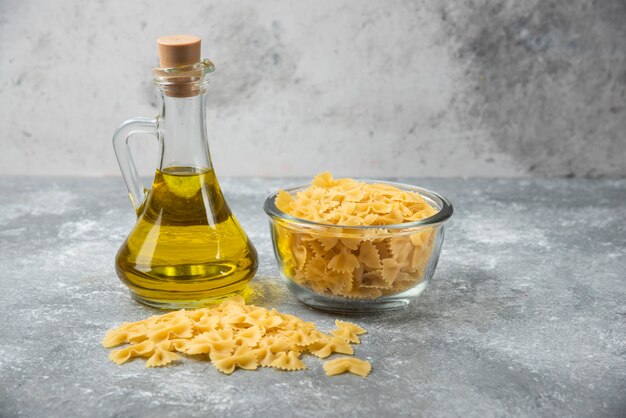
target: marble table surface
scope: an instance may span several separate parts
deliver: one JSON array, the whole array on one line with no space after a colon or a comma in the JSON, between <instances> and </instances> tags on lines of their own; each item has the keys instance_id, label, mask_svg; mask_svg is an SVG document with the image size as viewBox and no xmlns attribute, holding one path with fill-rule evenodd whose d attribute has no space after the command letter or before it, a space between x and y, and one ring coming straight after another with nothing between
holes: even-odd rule
<instances>
[{"instance_id":1,"label":"marble table surface","mask_svg":"<svg viewBox=\"0 0 626 418\"><path fill-rule=\"evenodd\" d=\"M365 379L350 375L325 377L320 359L306 356L307 371L288 373L270 369L222 375L208 363L186 358L171 367L148 369L141 360L118 366L107 360L107 351L99 344L106 330L125 321L139 320L157 312L133 301L115 275L113 262L116 251L133 225L134 215L120 178L46 178L2 177L0 189L0 417L137 416L232 416L305 417L328 416L453 416L474 417L507 416L626 416L626 180L398 179L439 191L453 202L456 211L450 223L439 265L430 286L416 302L403 311L347 318L369 329L355 354L372 362L372 374ZM228 202L258 249L261 265L253 283L253 303L298 315L330 330L337 315L312 310L297 302L279 279L262 204L265 196L278 188L303 183L302 179L221 179Z\"/></svg>"}]
</instances>

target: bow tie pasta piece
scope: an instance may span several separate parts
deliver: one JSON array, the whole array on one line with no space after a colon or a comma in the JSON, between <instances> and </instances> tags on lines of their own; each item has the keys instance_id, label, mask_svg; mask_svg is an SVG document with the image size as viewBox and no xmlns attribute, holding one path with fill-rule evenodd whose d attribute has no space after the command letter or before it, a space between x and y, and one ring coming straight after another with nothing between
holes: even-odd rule
<instances>
[{"instance_id":1,"label":"bow tie pasta piece","mask_svg":"<svg viewBox=\"0 0 626 418\"><path fill-rule=\"evenodd\" d=\"M303 347L308 346L320 340L320 336L307 330L300 329L298 330L290 330L280 334L282 335L288 338L288 339L294 346L298 346Z\"/></svg>"},{"instance_id":2,"label":"bow tie pasta piece","mask_svg":"<svg viewBox=\"0 0 626 418\"><path fill-rule=\"evenodd\" d=\"M246 329L240 330L236 335L236 340L249 347L255 347L258 343L258 342L266 332L265 328L261 327L257 325L255 325Z\"/></svg>"},{"instance_id":3,"label":"bow tie pasta piece","mask_svg":"<svg viewBox=\"0 0 626 418\"><path fill-rule=\"evenodd\" d=\"M190 319L195 322L199 321L202 318L210 315L207 308L200 308L200 309L192 310L191 311L181 310L181 312L184 311L184 314Z\"/></svg>"},{"instance_id":4,"label":"bow tie pasta piece","mask_svg":"<svg viewBox=\"0 0 626 418\"><path fill-rule=\"evenodd\" d=\"M235 347L235 342L232 335L232 331L228 330L213 330L215 331L206 332L196 335L190 339L178 339L170 340L172 348L176 351L191 355L203 354L220 355L227 355L231 354Z\"/></svg>"},{"instance_id":5,"label":"bow tie pasta piece","mask_svg":"<svg viewBox=\"0 0 626 418\"><path fill-rule=\"evenodd\" d=\"M379 254L381 260L384 259L388 258L392 258L393 256L392 252L390 248L390 239L384 239L380 240L373 240L372 242Z\"/></svg>"},{"instance_id":6,"label":"bow tie pasta piece","mask_svg":"<svg viewBox=\"0 0 626 418\"><path fill-rule=\"evenodd\" d=\"M418 281L422 277L417 273L411 273L399 272L394 283L394 288L401 290L407 289L413 286L416 282L416 277Z\"/></svg>"},{"instance_id":7,"label":"bow tie pasta piece","mask_svg":"<svg viewBox=\"0 0 626 418\"><path fill-rule=\"evenodd\" d=\"M427 245L431 238L432 234L432 230L429 229L418 233L410 234L409 238L414 246L419 248L427 246Z\"/></svg>"},{"instance_id":8,"label":"bow tie pasta piece","mask_svg":"<svg viewBox=\"0 0 626 418\"><path fill-rule=\"evenodd\" d=\"M353 251L358 250L359 246L359 244L363 241L362 238L341 238L340 241L343 247L347 248Z\"/></svg>"},{"instance_id":9,"label":"bow tie pasta piece","mask_svg":"<svg viewBox=\"0 0 626 418\"><path fill-rule=\"evenodd\" d=\"M258 366L256 354L250 348L244 345L238 348L233 355L227 355L223 356L219 355L212 359L212 364L221 372L225 374L231 374L236 368L240 368L248 370L256 370Z\"/></svg>"},{"instance_id":10,"label":"bow tie pasta piece","mask_svg":"<svg viewBox=\"0 0 626 418\"><path fill-rule=\"evenodd\" d=\"M391 252L396 260L402 262L399 260L405 260L413 247L414 247L409 237L407 236L400 236L398 237L393 237L389 239L389 245Z\"/></svg>"},{"instance_id":11,"label":"bow tie pasta piece","mask_svg":"<svg viewBox=\"0 0 626 418\"><path fill-rule=\"evenodd\" d=\"M166 321L158 323L147 333L147 337L151 340L157 342L174 338L189 338L193 336L193 324L191 320L185 316L178 316L174 318L170 318Z\"/></svg>"},{"instance_id":12,"label":"bow tie pasta piece","mask_svg":"<svg viewBox=\"0 0 626 418\"><path fill-rule=\"evenodd\" d=\"M335 322L337 329L331 331L331 334L342 338L351 343L358 344L360 343L360 339L357 336L363 334L367 331L353 323L336 320Z\"/></svg>"},{"instance_id":13,"label":"bow tie pasta piece","mask_svg":"<svg viewBox=\"0 0 626 418\"><path fill-rule=\"evenodd\" d=\"M302 370L307 368L305 364L300 360L298 351L290 351L288 352L279 352L275 360L271 362L271 367L276 368L283 370L289 371Z\"/></svg>"},{"instance_id":14,"label":"bow tie pasta piece","mask_svg":"<svg viewBox=\"0 0 626 418\"><path fill-rule=\"evenodd\" d=\"M220 322L222 318L220 316L212 314L203 313L203 314L195 323L195 327L197 331L201 333L211 331L217 329L221 325Z\"/></svg>"},{"instance_id":15,"label":"bow tie pasta piece","mask_svg":"<svg viewBox=\"0 0 626 418\"><path fill-rule=\"evenodd\" d=\"M312 181L312 185L317 187L324 188L330 188L334 186L335 184L334 178L330 172L324 172L322 173L317 175Z\"/></svg>"},{"instance_id":16,"label":"bow tie pasta piece","mask_svg":"<svg viewBox=\"0 0 626 418\"><path fill-rule=\"evenodd\" d=\"M154 351L155 345L154 341L146 340L142 342L137 344L133 344L128 347L112 351L109 355L110 359L117 364L122 364L133 358L138 357L148 357L152 355Z\"/></svg>"},{"instance_id":17,"label":"bow tie pasta piece","mask_svg":"<svg viewBox=\"0 0 626 418\"><path fill-rule=\"evenodd\" d=\"M153 325L156 324L159 317L154 316L144 320L133 322L125 322L117 328L108 331L103 339L102 344L104 347L109 348L126 343L138 343L148 339L147 334Z\"/></svg>"},{"instance_id":18,"label":"bow tie pasta piece","mask_svg":"<svg viewBox=\"0 0 626 418\"><path fill-rule=\"evenodd\" d=\"M379 224L379 215L375 214L368 214L363 217L363 222L361 223L365 226L370 226Z\"/></svg>"},{"instance_id":19,"label":"bow tie pasta piece","mask_svg":"<svg viewBox=\"0 0 626 418\"><path fill-rule=\"evenodd\" d=\"M337 329L333 330L331 335L321 332L315 324L294 316L252 305L246 305L242 298L232 298L215 307L187 311L183 310L152 317L147 320L123 324L116 329L109 331L102 343L106 347L127 343L131 345L111 351L109 357L114 363L121 364L138 357L146 359L146 367L158 367L167 365L180 358L179 353L186 355L200 355L199 360L210 360L217 370L225 374L231 374L237 369L254 370L259 367L271 367L289 371L302 370L308 368L300 357L307 352L322 359L336 353L351 355L355 351L349 342L360 342L357 336L366 331L350 322L336 321ZM133 342L129 336L133 332L144 336L142 341Z\"/></svg>"},{"instance_id":20,"label":"bow tie pasta piece","mask_svg":"<svg viewBox=\"0 0 626 418\"><path fill-rule=\"evenodd\" d=\"M327 252L332 250L338 242L340 240L336 237L329 236L331 237L319 237L318 239L323 249L323 251Z\"/></svg>"},{"instance_id":21,"label":"bow tie pasta piece","mask_svg":"<svg viewBox=\"0 0 626 418\"><path fill-rule=\"evenodd\" d=\"M361 275L359 285L359 289L366 289L370 288L377 289L391 289L393 285L391 282L385 280L382 275L382 270L376 270L367 272Z\"/></svg>"},{"instance_id":22,"label":"bow tie pasta piece","mask_svg":"<svg viewBox=\"0 0 626 418\"><path fill-rule=\"evenodd\" d=\"M333 353L347 354L352 355L354 351L353 347L344 338L334 336L329 341L318 344L313 344L310 349L311 353L315 356L321 358L325 358L329 356Z\"/></svg>"},{"instance_id":23,"label":"bow tie pasta piece","mask_svg":"<svg viewBox=\"0 0 626 418\"><path fill-rule=\"evenodd\" d=\"M298 245L294 245L292 249L293 253L293 255L297 263L298 268L303 268L306 262L308 253L307 248L304 244L300 244Z\"/></svg>"},{"instance_id":24,"label":"bow tie pasta piece","mask_svg":"<svg viewBox=\"0 0 626 418\"><path fill-rule=\"evenodd\" d=\"M384 215L379 215L378 224L383 225L390 225L403 223L404 219L404 216L402 212L399 208L393 208L390 212Z\"/></svg>"},{"instance_id":25,"label":"bow tie pasta piece","mask_svg":"<svg viewBox=\"0 0 626 418\"><path fill-rule=\"evenodd\" d=\"M269 336L262 339L255 350L259 364L263 367L270 367L271 363L277 358L279 353L288 351L293 348L293 343L286 338L279 336Z\"/></svg>"},{"instance_id":26,"label":"bow tie pasta piece","mask_svg":"<svg viewBox=\"0 0 626 418\"><path fill-rule=\"evenodd\" d=\"M327 262L323 257L317 256L311 260L307 265L304 272L304 278L310 283L327 282Z\"/></svg>"},{"instance_id":27,"label":"bow tie pasta piece","mask_svg":"<svg viewBox=\"0 0 626 418\"><path fill-rule=\"evenodd\" d=\"M365 378L371 372L371 364L367 361L362 360L355 358L349 358L343 357L337 359L326 361L323 366L325 373L329 376L337 375L342 373L349 372Z\"/></svg>"},{"instance_id":28,"label":"bow tie pasta piece","mask_svg":"<svg viewBox=\"0 0 626 418\"><path fill-rule=\"evenodd\" d=\"M332 259L328 263L328 268L336 272L345 273L350 273L360 265L358 258L347 248L343 248L338 254L334 255Z\"/></svg>"},{"instance_id":29,"label":"bow tie pasta piece","mask_svg":"<svg viewBox=\"0 0 626 418\"><path fill-rule=\"evenodd\" d=\"M383 259L382 261L383 266L382 271L382 278L385 282L389 283L393 283L395 279L400 271L401 266L395 259L391 258Z\"/></svg>"},{"instance_id":30,"label":"bow tie pasta piece","mask_svg":"<svg viewBox=\"0 0 626 418\"><path fill-rule=\"evenodd\" d=\"M288 213L291 209L291 204L293 200L292 196L288 193L284 191L279 191L275 202L276 206L282 211Z\"/></svg>"},{"instance_id":31,"label":"bow tie pasta piece","mask_svg":"<svg viewBox=\"0 0 626 418\"><path fill-rule=\"evenodd\" d=\"M362 219L357 216L352 215L342 214L338 222L337 223L341 225L350 226L361 226L362 224Z\"/></svg>"},{"instance_id":32,"label":"bow tie pasta piece","mask_svg":"<svg viewBox=\"0 0 626 418\"><path fill-rule=\"evenodd\" d=\"M335 272L329 271L327 274L327 280L325 284L329 292L335 295L341 296L350 291L352 287L353 283L353 278L352 273L348 272Z\"/></svg>"},{"instance_id":33,"label":"bow tie pasta piece","mask_svg":"<svg viewBox=\"0 0 626 418\"><path fill-rule=\"evenodd\" d=\"M103 340L102 345L107 348L118 346L122 344L134 342L140 342L147 339L146 332L147 334L148 327L142 324L141 325L137 325L133 328L128 328L124 330L117 329L108 331Z\"/></svg>"},{"instance_id":34,"label":"bow tie pasta piece","mask_svg":"<svg viewBox=\"0 0 626 418\"><path fill-rule=\"evenodd\" d=\"M236 342L232 330L215 330L208 333L207 337L210 342L210 348L209 355L212 359L230 355L236 347Z\"/></svg>"},{"instance_id":35,"label":"bow tie pasta piece","mask_svg":"<svg viewBox=\"0 0 626 418\"><path fill-rule=\"evenodd\" d=\"M170 351L171 345L170 341L166 340L156 344L155 347L154 352L146 362L146 367L158 367L166 365L171 363L171 362L180 358L174 351Z\"/></svg>"},{"instance_id":36,"label":"bow tie pasta piece","mask_svg":"<svg viewBox=\"0 0 626 418\"><path fill-rule=\"evenodd\" d=\"M224 315L226 317L230 316L243 315L247 313L245 306L246 305L242 305L243 301L240 302L239 300L229 299L220 306L220 310ZM241 297L236 297L239 298Z\"/></svg>"},{"instance_id":37,"label":"bow tie pasta piece","mask_svg":"<svg viewBox=\"0 0 626 418\"><path fill-rule=\"evenodd\" d=\"M310 256L313 258L317 256L318 257L323 257L329 250L325 250L321 242L316 239L311 239L313 240L306 240L306 245L309 251ZM305 233L300 235L304 238L305 237Z\"/></svg>"},{"instance_id":38,"label":"bow tie pasta piece","mask_svg":"<svg viewBox=\"0 0 626 418\"><path fill-rule=\"evenodd\" d=\"M266 330L270 330L279 326L284 321L280 316L271 314L270 312L265 309L261 308L257 308L246 315L244 322L245 323L252 326L256 325L265 329Z\"/></svg>"},{"instance_id":39,"label":"bow tie pasta piece","mask_svg":"<svg viewBox=\"0 0 626 418\"><path fill-rule=\"evenodd\" d=\"M283 319L283 323L279 327L280 330L302 330L311 331L316 329L315 324L311 322L307 322L293 315L279 313L275 313Z\"/></svg>"},{"instance_id":40,"label":"bow tie pasta piece","mask_svg":"<svg viewBox=\"0 0 626 418\"><path fill-rule=\"evenodd\" d=\"M253 350L257 358L257 361L260 367L271 367L271 363L278 357L278 354L271 351L270 347L266 345L261 346Z\"/></svg>"},{"instance_id":41,"label":"bow tie pasta piece","mask_svg":"<svg viewBox=\"0 0 626 418\"><path fill-rule=\"evenodd\" d=\"M365 241L360 244L358 260L365 266L371 269L378 269L382 267L380 256L376 247L371 241Z\"/></svg>"},{"instance_id":42,"label":"bow tie pasta piece","mask_svg":"<svg viewBox=\"0 0 626 418\"><path fill-rule=\"evenodd\" d=\"M192 340L186 339L174 339L168 341L171 343L170 348L171 349L180 353L187 353L190 347L190 341Z\"/></svg>"},{"instance_id":43,"label":"bow tie pasta piece","mask_svg":"<svg viewBox=\"0 0 626 418\"><path fill-rule=\"evenodd\" d=\"M198 354L207 354L211 352L211 348L214 341L210 337L208 332L206 332L195 336L195 337L190 340L182 340L188 342L182 343L180 339L176 340L178 342L174 345L187 354L193 355Z\"/></svg>"}]
</instances>

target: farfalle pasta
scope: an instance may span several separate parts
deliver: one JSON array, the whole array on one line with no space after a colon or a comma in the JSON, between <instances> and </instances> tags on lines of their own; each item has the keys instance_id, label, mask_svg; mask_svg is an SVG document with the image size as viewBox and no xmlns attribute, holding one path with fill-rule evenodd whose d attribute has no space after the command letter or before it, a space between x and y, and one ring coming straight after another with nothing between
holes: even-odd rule
<instances>
[{"instance_id":1,"label":"farfalle pasta","mask_svg":"<svg viewBox=\"0 0 626 418\"><path fill-rule=\"evenodd\" d=\"M353 373L362 377L366 377L371 371L371 365L369 362L355 358L342 357L337 359L326 361L323 366L325 373L329 376L331 376L347 372Z\"/></svg>"},{"instance_id":2,"label":"farfalle pasta","mask_svg":"<svg viewBox=\"0 0 626 418\"><path fill-rule=\"evenodd\" d=\"M308 188L297 193L295 197L284 191L279 191L276 198L275 205L283 212L298 218L325 224L347 226L367 226L399 224L421 220L434 215L437 211L418 193L403 190L388 184L359 182L349 178L334 179L331 173L325 172L315 177Z\"/></svg>"},{"instance_id":3,"label":"farfalle pasta","mask_svg":"<svg viewBox=\"0 0 626 418\"><path fill-rule=\"evenodd\" d=\"M303 370L307 368L301 357L307 353L319 358L326 358L335 353L352 355L354 350L351 344L360 344L359 336L367 331L352 323L336 320L336 328L328 333L321 332L314 324L294 316L252 305L246 305L242 297L235 297L213 307L188 311L184 310L176 311L131 323L125 323L107 332L102 342L103 347L110 348L125 344L130 344L110 352L109 357L115 363L122 364L135 358L146 358L146 367L165 366L181 358L179 354L202 356L210 361L216 369L225 374L231 374L237 369L254 370L260 367L269 367L287 371Z\"/></svg>"},{"instance_id":4,"label":"farfalle pasta","mask_svg":"<svg viewBox=\"0 0 626 418\"><path fill-rule=\"evenodd\" d=\"M275 205L280 211L297 218L317 223L316 227L286 222L278 222L272 226L277 254L280 259L284 276L300 285L320 294L358 299L374 299L406 290L421 282L429 265L437 235L434 229L428 226L398 230L397 225L421 220L435 215L437 211L419 193L403 190L388 184L366 183L347 178L336 179L329 173L322 173L313 179L311 185L293 195L281 190L276 196ZM343 227L339 233L336 226Z\"/></svg>"}]
</instances>

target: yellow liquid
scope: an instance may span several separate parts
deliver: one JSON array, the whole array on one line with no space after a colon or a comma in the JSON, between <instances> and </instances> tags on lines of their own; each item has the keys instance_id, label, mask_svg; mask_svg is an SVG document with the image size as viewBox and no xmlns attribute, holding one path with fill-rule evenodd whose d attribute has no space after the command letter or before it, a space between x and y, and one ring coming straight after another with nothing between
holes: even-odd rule
<instances>
[{"instance_id":1,"label":"yellow liquid","mask_svg":"<svg viewBox=\"0 0 626 418\"><path fill-rule=\"evenodd\" d=\"M171 167L163 170L157 170L152 188L138 213L138 221L117 254L116 269L119 277L130 289L134 297L144 304L163 308L176 308L204 306L242 292L257 270L257 254L245 233L231 212L223 197L213 170L201 170L190 167Z\"/></svg>"}]
</instances>

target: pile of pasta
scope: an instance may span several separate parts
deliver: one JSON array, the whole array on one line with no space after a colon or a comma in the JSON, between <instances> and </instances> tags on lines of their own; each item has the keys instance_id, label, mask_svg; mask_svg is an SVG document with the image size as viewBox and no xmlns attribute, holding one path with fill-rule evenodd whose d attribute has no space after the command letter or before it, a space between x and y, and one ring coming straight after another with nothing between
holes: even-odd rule
<instances>
[{"instance_id":1,"label":"pile of pasta","mask_svg":"<svg viewBox=\"0 0 626 418\"><path fill-rule=\"evenodd\" d=\"M361 343L358 336L367 331L352 323L337 320L335 329L328 334L322 332L311 322L307 322L298 317L247 304L242 297L234 297L214 307L187 311L182 310L151 317L141 321L126 323L107 332L102 344L106 349L128 343L126 347L110 351L109 358L115 363L122 364L136 357L147 358L146 367L164 366L180 358L179 354L197 355L209 360L221 373L230 374L237 369L254 370L260 367L270 367L288 371L302 370L307 368L301 357L305 352L320 358L326 358L335 353L350 355L354 353L353 344ZM348 372L365 377L372 370L369 362L352 357L342 357L324 362L325 373L330 376Z\"/></svg>"},{"instance_id":2,"label":"pile of pasta","mask_svg":"<svg viewBox=\"0 0 626 418\"><path fill-rule=\"evenodd\" d=\"M312 228L287 222L280 222L274 225L273 232L284 275L295 282L320 294L360 299L372 299L406 290L422 281L433 250L436 234L433 228L425 227L403 231L391 230L383 226L412 222L431 217L438 212L418 193L402 190L392 185L360 182L349 178L335 179L327 172L315 177L307 189L297 192L295 197L284 191L278 193L275 202L276 207L283 212L295 217L323 224L346 227L339 232L333 227L320 227ZM380 228L357 229L351 226L380 226Z\"/></svg>"}]
</instances>

